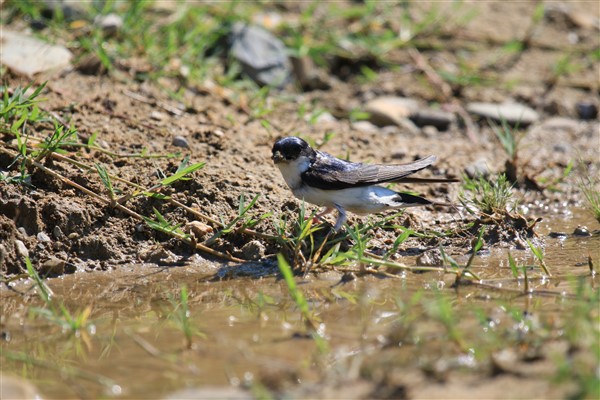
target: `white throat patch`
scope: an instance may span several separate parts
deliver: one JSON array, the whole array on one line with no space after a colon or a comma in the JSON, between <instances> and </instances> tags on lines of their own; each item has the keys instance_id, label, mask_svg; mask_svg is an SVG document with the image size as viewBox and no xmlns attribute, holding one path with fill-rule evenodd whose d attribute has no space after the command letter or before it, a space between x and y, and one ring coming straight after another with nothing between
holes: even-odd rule
<instances>
[{"instance_id":1,"label":"white throat patch","mask_svg":"<svg viewBox=\"0 0 600 400\"><path fill-rule=\"evenodd\" d=\"M280 170L283 177L290 189L295 190L299 189L302 185L301 174L309 168L310 164L310 159L305 156L301 156L294 160L284 164L284 162L276 164Z\"/></svg>"}]
</instances>

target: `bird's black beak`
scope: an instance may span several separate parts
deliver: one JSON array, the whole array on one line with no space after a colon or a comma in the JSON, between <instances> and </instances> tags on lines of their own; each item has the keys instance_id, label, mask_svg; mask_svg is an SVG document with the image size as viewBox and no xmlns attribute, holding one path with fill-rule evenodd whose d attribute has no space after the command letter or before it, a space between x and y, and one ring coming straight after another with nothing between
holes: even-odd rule
<instances>
[{"instance_id":1,"label":"bird's black beak","mask_svg":"<svg viewBox=\"0 0 600 400\"><path fill-rule=\"evenodd\" d=\"M285 158L281 153L280 151L275 151L272 155L272 159L276 164L284 161L285 159Z\"/></svg>"}]
</instances>

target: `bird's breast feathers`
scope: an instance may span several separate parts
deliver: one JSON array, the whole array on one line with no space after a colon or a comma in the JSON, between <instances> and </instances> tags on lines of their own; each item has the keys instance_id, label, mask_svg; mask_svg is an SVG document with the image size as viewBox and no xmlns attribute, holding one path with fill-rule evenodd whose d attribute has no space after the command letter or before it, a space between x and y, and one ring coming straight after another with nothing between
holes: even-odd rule
<instances>
[{"instance_id":1,"label":"bird's breast feathers","mask_svg":"<svg viewBox=\"0 0 600 400\"><path fill-rule=\"evenodd\" d=\"M397 192L380 186L369 186L359 187L337 190L325 190L305 185L303 185L296 190L292 190L295 196L310 203L328 207L341 207L348 211L358 214L365 214L381 212L391 208L397 208L406 206L401 200Z\"/></svg>"}]
</instances>

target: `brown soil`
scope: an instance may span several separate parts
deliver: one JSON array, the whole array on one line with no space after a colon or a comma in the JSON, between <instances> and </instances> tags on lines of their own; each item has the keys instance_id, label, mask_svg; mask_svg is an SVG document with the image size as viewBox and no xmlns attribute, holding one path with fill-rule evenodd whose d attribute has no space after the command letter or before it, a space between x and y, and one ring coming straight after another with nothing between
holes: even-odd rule
<instances>
[{"instance_id":1,"label":"brown soil","mask_svg":"<svg viewBox=\"0 0 600 400\"><path fill-rule=\"evenodd\" d=\"M424 129L416 135L401 128L386 128L373 131L362 130L348 120L349 112L377 95L402 95L419 99L423 106L440 100L439 88L416 69L409 51L400 50L393 54L403 68L395 72L381 71L375 82L362 83L352 73L343 81L332 75L328 79L332 89L302 93L295 89L268 99L270 129L251 116L253 101L224 88L209 85L181 88L176 80L162 79L155 83L134 81L135 62L123 59L114 75L87 76L74 70L50 77L38 77L38 82L49 79L42 106L76 128L82 143L97 132L97 143L105 149L118 154L148 153L159 154L180 153L170 158L140 158L113 156L97 151L73 151L69 156L90 165L101 162L112 174L148 188L160 181L156 171L172 175L184 157L190 155L190 162L206 162L206 166L193 175L193 179L180 182L162 192L214 219L234 219L242 193L249 199L260 193L261 197L250 215L274 214L254 228L258 231L273 234L275 221L283 215L294 216L299 206L270 160L270 149L276 137L298 135L320 140L328 131L336 134L322 149L335 155L363 161L388 163L408 161L431 154L439 156L435 165L420 175L460 177L465 167L479 159L485 159L492 171L502 171L506 157L486 122L475 121L477 133L469 139L461 119L444 132ZM598 169L599 120L578 121L575 106L578 101L598 101L598 65L584 56L572 56L581 68L549 84L552 64L574 49L598 49L598 29L574 24L565 18L545 19L537 26L527 49L514 58L501 51L502 43L526 36L534 3L474 3L478 17L438 42L440 49L420 52L430 65L449 70L457 67L460 58L466 58L471 65L485 66L501 80L492 85L465 87L444 100L443 107L462 105L469 101L502 101L511 99L526 103L542 114L541 121L528 128L520 156L524 176L536 181L559 179L568 162L580 160L593 172ZM31 187L0 183L0 255L2 274L19 273L24 262L17 241L23 241L35 266L61 264L54 274L84 269L105 269L138 262L187 264L199 261L198 256L221 262L220 258L203 253L152 229L118 209L84 193L39 168L31 167ZM530 204L530 217L542 216L549 211L582 204L573 179L559 184L560 192L541 190L522 189L523 203ZM473 218L457 214L450 208L430 207L407 212L396 220L417 230L459 230ZM280 250L277 244L239 233L225 236L211 246L214 250L244 259L268 259ZM153 216L153 207L171 221L184 224L197 217L162 200L138 196L125 205L143 216ZM108 199L105 188L95 174L57 159L48 158L46 167ZM456 202L459 185L410 186L430 199ZM299 116L299 103L313 103L339 118L312 125ZM0 168L7 169L14 159L14 139L6 134L1 143ZM455 240L446 240L450 253L468 250L471 237L459 235ZM399 259L403 250L439 245L439 241L427 242L412 239L400 248ZM28 79L6 74L2 82L11 88L28 83ZM174 135L187 138L189 150L172 146ZM382 231L377 237L383 246L395 238L394 232ZM183 89L183 102L170 99L165 88L174 92ZM586 12L589 2L568 4L577 12ZM489 237L488 242L504 242L513 247L511 235L504 239ZM115 186L129 194L135 189L115 181ZM548 124L557 117L569 118L567 124ZM579 36L576 46L567 42L569 34ZM51 125L39 130L42 139ZM51 240L42 240L42 231ZM351 223L361 219L352 215Z\"/></svg>"}]
</instances>

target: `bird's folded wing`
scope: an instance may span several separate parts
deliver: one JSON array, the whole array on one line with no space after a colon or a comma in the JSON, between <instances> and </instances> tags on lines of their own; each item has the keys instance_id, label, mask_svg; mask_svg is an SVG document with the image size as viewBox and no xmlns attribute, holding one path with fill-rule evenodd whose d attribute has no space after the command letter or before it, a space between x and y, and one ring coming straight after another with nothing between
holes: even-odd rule
<instances>
[{"instance_id":1,"label":"bird's folded wing","mask_svg":"<svg viewBox=\"0 0 600 400\"><path fill-rule=\"evenodd\" d=\"M360 186L364 186L387 182L394 182L425 168L430 165L437 159L432 155L411 163L391 165L366 164L346 162L339 160L333 163L331 158L317 159L311 166L311 168L302 174L302 180L310 186L326 190L336 190Z\"/></svg>"}]
</instances>

